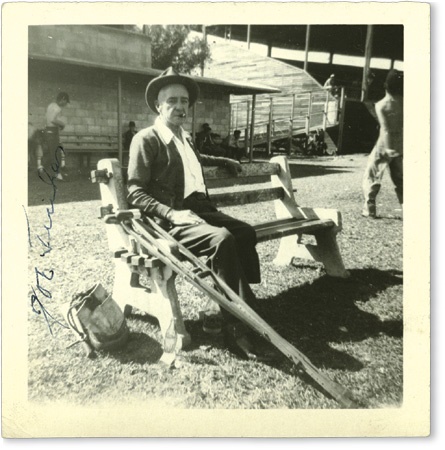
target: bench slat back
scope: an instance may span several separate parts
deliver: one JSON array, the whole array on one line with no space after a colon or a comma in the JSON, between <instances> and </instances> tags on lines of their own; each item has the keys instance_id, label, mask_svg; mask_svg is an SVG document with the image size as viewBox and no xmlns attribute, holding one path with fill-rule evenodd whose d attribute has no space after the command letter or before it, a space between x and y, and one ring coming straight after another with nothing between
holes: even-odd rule
<instances>
[{"instance_id":1,"label":"bench slat back","mask_svg":"<svg viewBox=\"0 0 445 450\"><path fill-rule=\"evenodd\" d=\"M118 149L118 135L107 135L88 133L81 134L71 133L61 133L60 137L62 144L65 149L72 150L95 150L99 149L108 150Z\"/></svg>"},{"instance_id":2,"label":"bench slat back","mask_svg":"<svg viewBox=\"0 0 445 450\"><path fill-rule=\"evenodd\" d=\"M224 207L242 205L270 201L283 198L284 192L282 188L278 187L276 188L271 188L250 190L233 192L213 193L210 189L209 193L211 200L219 207Z\"/></svg>"},{"instance_id":3,"label":"bench slat back","mask_svg":"<svg viewBox=\"0 0 445 450\"><path fill-rule=\"evenodd\" d=\"M228 192L213 192L212 186L210 180L223 180L227 182L227 186L233 186L236 190L236 185L240 185L250 183L254 183L260 177L265 177L266 181L270 181L270 175L279 173L281 167L277 164L265 163L255 163L251 164L242 164L242 172L235 177L224 167L204 167L204 176L209 189L209 193L210 197L217 207L222 207L235 206L282 199L284 195L284 190L280 187L234 191ZM122 175L124 180L127 180L128 176L127 168L122 168Z\"/></svg>"},{"instance_id":4,"label":"bench slat back","mask_svg":"<svg viewBox=\"0 0 445 450\"><path fill-rule=\"evenodd\" d=\"M222 167L204 167L204 175L207 180L213 179L230 178L235 180L239 178L265 176L269 177L272 175L279 173L280 167L278 164L272 163L253 163L249 164L241 164L242 172L238 176L234 177L230 174L226 168Z\"/></svg>"},{"instance_id":5,"label":"bench slat back","mask_svg":"<svg viewBox=\"0 0 445 450\"><path fill-rule=\"evenodd\" d=\"M279 174L280 166L275 163L251 163L249 164L242 164L242 172L235 176L229 172L225 167L204 167L204 175L207 187L209 188L230 187L238 185L244 185L249 184L269 182L271 175Z\"/></svg>"}]
</instances>

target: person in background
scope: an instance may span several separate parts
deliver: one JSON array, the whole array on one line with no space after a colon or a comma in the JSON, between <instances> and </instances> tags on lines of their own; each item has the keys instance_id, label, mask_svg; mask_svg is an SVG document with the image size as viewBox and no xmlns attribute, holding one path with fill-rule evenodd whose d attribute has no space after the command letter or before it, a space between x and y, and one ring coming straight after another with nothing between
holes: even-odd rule
<instances>
[{"instance_id":1,"label":"person in background","mask_svg":"<svg viewBox=\"0 0 445 450\"><path fill-rule=\"evenodd\" d=\"M250 225L218 211L210 200L204 178L202 165L225 166L235 174L242 169L238 162L226 158L202 155L195 149L190 135L183 129L190 107L198 100L199 86L191 77L180 75L170 68L148 83L145 98L150 109L158 115L153 126L141 130L134 137L131 145L128 172L128 203L154 219L174 238L185 246L196 256L205 258L207 265L236 293L251 306L257 303L249 283L260 283L260 270L259 259L256 249L256 232ZM267 352L254 338L252 332L236 317L223 309L219 315L210 305L217 305L210 299L203 325L204 331L216 334L223 329L227 347L248 358L268 359Z\"/></svg>"},{"instance_id":2,"label":"person in background","mask_svg":"<svg viewBox=\"0 0 445 450\"><path fill-rule=\"evenodd\" d=\"M240 142L241 130L235 130L233 135L229 135L225 138L224 143L225 148L226 146L227 152L227 157L238 160L240 163L245 154L245 149L244 145Z\"/></svg>"},{"instance_id":3,"label":"person in background","mask_svg":"<svg viewBox=\"0 0 445 450\"><path fill-rule=\"evenodd\" d=\"M28 169L33 170L33 166L38 170L42 166L43 148L42 150L43 136L43 130L38 129L34 126L32 122L28 122Z\"/></svg>"},{"instance_id":4,"label":"person in background","mask_svg":"<svg viewBox=\"0 0 445 450\"><path fill-rule=\"evenodd\" d=\"M337 82L335 74L331 74L329 78L325 82L323 87L332 95L334 96L338 95L338 89Z\"/></svg>"},{"instance_id":5,"label":"person in background","mask_svg":"<svg viewBox=\"0 0 445 450\"><path fill-rule=\"evenodd\" d=\"M43 153L42 158L38 159L38 170L46 169L47 171L51 169L52 171L56 173L57 179L61 180L65 179L62 177L67 176L65 168L65 153L60 146L60 139L59 132L65 128L66 124L66 120L62 115L63 108L70 102L69 95L65 92L59 92L56 98L56 101L49 104L46 111L46 127L44 131L44 140Z\"/></svg>"},{"instance_id":6,"label":"person in background","mask_svg":"<svg viewBox=\"0 0 445 450\"><path fill-rule=\"evenodd\" d=\"M129 151L132 140L134 136L137 132L135 123L134 121L130 121L128 126L129 128L123 135L123 148L125 151Z\"/></svg>"},{"instance_id":7,"label":"person in background","mask_svg":"<svg viewBox=\"0 0 445 450\"><path fill-rule=\"evenodd\" d=\"M375 108L380 128L378 140L369 156L363 180L363 192L365 200L362 212L363 217L377 218L376 198L380 190L383 175L386 168L389 167L391 178L395 186L395 190L399 203L403 206L403 73L392 68L388 74L384 85L386 93L385 97L375 104Z\"/></svg>"},{"instance_id":8,"label":"person in background","mask_svg":"<svg viewBox=\"0 0 445 450\"><path fill-rule=\"evenodd\" d=\"M227 155L225 149L220 146L215 142L215 138L219 138L219 136L211 133L212 129L208 123L203 123L201 131L197 133L196 138L196 143L199 153L212 156L218 156L223 157Z\"/></svg>"}]
</instances>

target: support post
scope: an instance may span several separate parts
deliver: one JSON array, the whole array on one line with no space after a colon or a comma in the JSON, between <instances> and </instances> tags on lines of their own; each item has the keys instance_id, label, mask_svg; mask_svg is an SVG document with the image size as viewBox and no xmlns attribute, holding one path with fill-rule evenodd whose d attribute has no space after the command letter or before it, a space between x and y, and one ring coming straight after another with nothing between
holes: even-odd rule
<instances>
[{"instance_id":1,"label":"support post","mask_svg":"<svg viewBox=\"0 0 445 450\"><path fill-rule=\"evenodd\" d=\"M327 126L327 122L329 103L329 93L330 92L326 91L326 97L324 106L323 121L323 131L326 131Z\"/></svg>"},{"instance_id":2,"label":"support post","mask_svg":"<svg viewBox=\"0 0 445 450\"><path fill-rule=\"evenodd\" d=\"M311 113L312 105L312 92L309 92L308 111L307 110L306 123L305 131L308 136L309 136L310 128Z\"/></svg>"},{"instance_id":3,"label":"support post","mask_svg":"<svg viewBox=\"0 0 445 450\"><path fill-rule=\"evenodd\" d=\"M250 49L251 37L251 25L247 25L247 48Z\"/></svg>"},{"instance_id":4,"label":"support post","mask_svg":"<svg viewBox=\"0 0 445 450\"><path fill-rule=\"evenodd\" d=\"M238 127L238 107L239 103L235 103L234 106L235 106L234 123L235 121L234 125L234 129L237 129Z\"/></svg>"},{"instance_id":5,"label":"support post","mask_svg":"<svg viewBox=\"0 0 445 450\"><path fill-rule=\"evenodd\" d=\"M295 94L292 95L291 113L290 117L289 134L289 155L291 154L292 150L292 145L293 129L294 125L295 105Z\"/></svg>"},{"instance_id":6,"label":"support post","mask_svg":"<svg viewBox=\"0 0 445 450\"><path fill-rule=\"evenodd\" d=\"M367 31L365 49L365 62L363 70L362 83L361 97L361 101L366 101L368 94L368 76L370 67L370 63L372 51L373 37L373 25L367 25Z\"/></svg>"},{"instance_id":7,"label":"support post","mask_svg":"<svg viewBox=\"0 0 445 450\"><path fill-rule=\"evenodd\" d=\"M122 92L121 77L122 76L118 75L117 84L117 130L118 152L118 158L121 164L123 164L123 156L122 135L121 131L122 121L122 110L121 112L122 106Z\"/></svg>"},{"instance_id":8,"label":"support post","mask_svg":"<svg viewBox=\"0 0 445 450\"><path fill-rule=\"evenodd\" d=\"M249 161L252 162L253 160L253 146L254 136L255 118L256 94L253 94L252 97L251 119L250 130L250 154Z\"/></svg>"},{"instance_id":9,"label":"support post","mask_svg":"<svg viewBox=\"0 0 445 450\"><path fill-rule=\"evenodd\" d=\"M192 131L191 129L192 135L192 140L195 141L196 131L196 102L192 107Z\"/></svg>"},{"instance_id":10,"label":"support post","mask_svg":"<svg viewBox=\"0 0 445 450\"><path fill-rule=\"evenodd\" d=\"M249 145L249 128L250 110L250 101L247 101L246 112L246 120L245 137L245 141L246 151ZM250 152L251 150L249 146L249 148L249 160L250 158Z\"/></svg>"},{"instance_id":11,"label":"support post","mask_svg":"<svg viewBox=\"0 0 445 450\"><path fill-rule=\"evenodd\" d=\"M272 44L270 43L268 43L267 48L267 57L271 57L272 51Z\"/></svg>"},{"instance_id":12,"label":"support post","mask_svg":"<svg viewBox=\"0 0 445 450\"><path fill-rule=\"evenodd\" d=\"M345 108L346 110L345 103L345 88L343 87L341 88L340 107L339 132L337 146L337 154L342 154L343 137L345 120Z\"/></svg>"},{"instance_id":13,"label":"support post","mask_svg":"<svg viewBox=\"0 0 445 450\"><path fill-rule=\"evenodd\" d=\"M269 121L267 131L267 156L269 157L271 154L272 143L273 127L273 97L270 97L269 114Z\"/></svg>"},{"instance_id":14,"label":"support post","mask_svg":"<svg viewBox=\"0 0 445 450\"><path fill-rule=\"evenodd\" d=\"M206 26L204 25L202 25L202 31L204 42L207 43L207 39ZM205 76L204 75L204 68L205 64L206 63L202 62L201 67L201 77Z\"/></svg>"},{"instance_id":15,"label":"support post","mask_svg":"<svg viewBox=\"0 0 445 450\"><path fill-rule=\"evenodd\" d=\"M232 122L233 106L235 105L231 104L230 107L229 119L228 130L228 134L230 137L231 132Z\"/></svg>"},{"instance_id":16,"label":"support post","mask_svg":"<svg viewBox=\"0 0 445 450\"><path fill-rule=\"evenodd\" d=\"M309 50L310 32L310 25L307 25L306 32L305 51L304 70L305 71L307 71L308 67L308 56Z\"/></svg>"}]
</instances>

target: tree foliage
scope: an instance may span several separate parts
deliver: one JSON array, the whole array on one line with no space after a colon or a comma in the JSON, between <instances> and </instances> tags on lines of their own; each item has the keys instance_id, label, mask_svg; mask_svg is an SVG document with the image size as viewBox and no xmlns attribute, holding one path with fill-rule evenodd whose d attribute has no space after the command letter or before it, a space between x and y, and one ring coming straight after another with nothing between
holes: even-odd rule
<instances>
[{"instance_id":1,"label":"tree foliage","mask_svg":"<svg viewBox=\"0 0 445 450\"><path fill-rule=\"evenodd\" d=\"M210 59L210 49L207 43L202 39L198 37L189 38L190 27L186 25L144 25L143 30L151 39L152 63L153 68L160 69L165 69L172 65L177 72L189 73L195 68L200 67L206 60Z\"/></svg>"}]
</instances>

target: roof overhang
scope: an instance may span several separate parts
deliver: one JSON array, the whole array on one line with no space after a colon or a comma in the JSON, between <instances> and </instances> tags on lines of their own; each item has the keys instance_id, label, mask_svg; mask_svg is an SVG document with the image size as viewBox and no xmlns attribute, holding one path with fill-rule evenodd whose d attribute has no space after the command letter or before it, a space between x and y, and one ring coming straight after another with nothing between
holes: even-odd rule
<instances>
[{"instance_id":1,"label":"roof overhang","mask_svg":"<svg viewBox=\"0 0 445 450\"><path fill-rule=\"evenodd\" d=\"M364 56L367 30L367 25L359 24L343 24L339 25L329 24L312 24L309 42L309 51L326 52L351 56ZM304 51L305 49L307 25L250 25L250 38L252 42L283 48ZM372 57L403 60L404 54L404 26L399 24L374 24ZM231 39L247 41L247 25L232 24L222 25L210 25L206 27L208 35L215 35L223 38L230 28ZM200 27L194 26L195 31L200 31Z\"/></svg>"},{"instance_id":2,"label":"roof overhang","mask_svg":"<svg viewBox=\"0 0 445 450\"><path fill-rule=\"evenodd\" d=\"M29 53L29 60L39 62L78 66L86 68L103 70L112 72L129 74L143 76L147 82L156 77L163 71L151 68L142 69L130 68L125 66L113 65L101 62L86 61L70 57L70 58L55 57L45 54ZM216 90L220 93L224 93L234 95L251 95L264 94L281 93L279 89L256 84L244 83L236 83L229 81L212 78L195 76L190 76L201 86L210 89Z\"/></svg>"}]
</instances>

